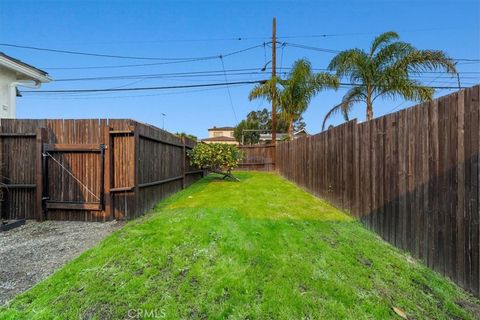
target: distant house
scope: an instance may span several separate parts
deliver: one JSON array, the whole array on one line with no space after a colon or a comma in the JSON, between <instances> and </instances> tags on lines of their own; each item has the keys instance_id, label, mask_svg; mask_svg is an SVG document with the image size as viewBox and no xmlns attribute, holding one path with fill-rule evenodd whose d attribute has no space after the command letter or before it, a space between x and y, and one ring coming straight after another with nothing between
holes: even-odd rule
<instances>
[{"instance_id":1,"label":"distant house","mask_svg":"<svg viewBox=\"0 0 480 320\"><path fill-rule=\"evenodd\" d=\"M309 134L306 130L305 128L302 129L295 132L294 133L294 137L295 139L301 137L305 136L309 136Z\"/></svg>"},{"instance_id":2,"label":"distant house","mask_svg":"<svg viewBox=\"0 0 480 320\"><path fill-rule=\"evenodd\" d=\"M0 118L16 118L16 97L21 95L17 87L18 86L33 88L39 88L42 83L46 83L52 80L45 71L41 70L12 57L0 52Z\"/></svg>"},{"instance_id":3,"label":"distant house","mask_svg":"<svg viewBox=\"0 0 480 320\"><path fill-rule=\"evenodd\" d=\"M202 139L201 141L205 143L216 143L233 144L237 145L239 143L235 140L234 135L234 127L215 127L208 129L208 138Z\"/></svg>"},{"instance_id":4,"label":"distant house","mask_svg":"<svg viewBox=\"0 0 480 320\"><path fill-rule=\"evenodd\" d=\"M259 143L264 144L268 144L272 142L272 135L271 133L265 134L261 133L263 134L260 134ZM301 130L294 132L294 139L305 136L309 136L308 132L304 129L301 129ZM276 136L276 142L281 141L287 138L288 137L288 133L277 133Z\"/></svg>"},{"instance_id":5,"label":"distant house","mask_svg":"<svg viewBox=\"0 0 480 320\"><path fill-rule=\"evenodd\" d=\"M259 137L259 143L262 144L270 144L272 141L272 134L270 133L261 133ZM277 142L281 141L286 137L288 136L288 133L281 133L277 132L276 135L276 140Z\"/></svg>"}]
</instances>

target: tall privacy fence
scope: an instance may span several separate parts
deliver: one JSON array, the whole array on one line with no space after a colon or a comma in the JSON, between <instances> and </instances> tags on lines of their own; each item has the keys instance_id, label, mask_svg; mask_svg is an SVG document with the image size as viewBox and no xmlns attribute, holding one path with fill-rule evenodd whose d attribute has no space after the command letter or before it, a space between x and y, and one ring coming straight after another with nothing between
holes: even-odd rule
<instances>
[{"instance_id":1,"label":"tall privacy fence","mask_svg":"<svg viewBox=\"0 0 480 320\"><path fill-rule=\"evenodd\" d=\"M0 124L0 214L3 219L39 219L102 221L113 219L130 219L140 215L154 206L157 201L191 184L203 175L203 171L190 166L186 151L194 146L194 142L187 139L183 139L155 127L129 120L108 120L104 119L74 120L9 120L1 119Z\"/></svg>"},{"instance_id":2,"label":"tall privacy fence","mask_svg":"<svg viewBox=\"0 0 480 320\"><path fill-rule=\"evenodd\" d=\"M480 216L480 178L479 162L480 138L479 85L456 93L363 123L350 122L313 136L279 144L277 148L276 167L280 174L311 192L348 211L389 242L422 260L431 268L447 276L464 288L479 296L480 278L480 230L479 226Z\"/></svg>"},{"instance_id":3,"label":"tall privacy fence","mask_svg":"<svg viewBox=\"0 0 480 320\"><path fill-rule=\"evenodd\" d=\"M247 145L239 146L243 153L243 157L238 167L238 170L255 171L273 171L275 168L275 145L271 144L266 145Z\"/></svg>"}]
</instances>

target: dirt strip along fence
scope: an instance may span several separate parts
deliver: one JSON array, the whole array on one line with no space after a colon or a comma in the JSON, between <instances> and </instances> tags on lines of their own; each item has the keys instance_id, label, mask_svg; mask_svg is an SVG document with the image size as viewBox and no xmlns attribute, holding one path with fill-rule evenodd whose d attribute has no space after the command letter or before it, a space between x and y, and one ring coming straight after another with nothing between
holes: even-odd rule
<instances>
[{"instance_id":1,"label":"dirt strip along fence","mask_svg":"<svg viewBox=\"0 0 480 320\"><path fill-rule=\"evenodd\" d=\"M411 253L433 269L448 277L467 290L479 296L480 280L480 230L479 226L480 214L479 200L480 186L479 154L480 140L479 85L456 93L363 123L352 121L313 136L279 144L277 148L277 169L283 176L316 195L349 212L392 244Z\"/></svg>"},{"instance_id":2,"label":"dirt strip along fence","mask_svg":"<svg viewBox=\"0 0 480 320\"><path fill-rule=\"evenodd\" d=\"M275 170L275 145L271 144L267 145L247 145L239 146L243 153L244 153L244 157L239 165L238 170L255 171L271 171Z\"/></svg>"},{"instance_id":3,"label":"dirt strip along fence","mask_svg":"<svg viewBox=\"0 0 480 320\"><path fill-rule=\"evenodd\" d=\"M178 191L194 182L203 175L203 171L189 166L186 152L194 146L195 142L178 137L155 127L129 120L90 119L86 120L23 120L1 119L0 124L0 183L1 189L0 214L3 219L38 219L100 221L115 219L129 219L137 217L153 207L156 202Z\"/></svg>"}]
</instances>

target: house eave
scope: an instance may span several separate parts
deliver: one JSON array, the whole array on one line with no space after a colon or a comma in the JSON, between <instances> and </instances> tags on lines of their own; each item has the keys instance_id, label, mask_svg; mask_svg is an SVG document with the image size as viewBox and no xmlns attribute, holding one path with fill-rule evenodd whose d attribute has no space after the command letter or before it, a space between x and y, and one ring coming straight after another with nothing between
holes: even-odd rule
<instances>
[{"instance_id":1,"label":"house eave","mask_svg":"<svg viewBox=\"0 0 480 320\"><path fill-rule=\"evenodd\" d=\"M47 74L43 74L37 70L31 67L26 66L11 60L6 57L0 55L0 65L16 73L17 75L17 80L32 80L36 82L45 83L51 82L53 80Z\"/></svg>"}]
</instances>

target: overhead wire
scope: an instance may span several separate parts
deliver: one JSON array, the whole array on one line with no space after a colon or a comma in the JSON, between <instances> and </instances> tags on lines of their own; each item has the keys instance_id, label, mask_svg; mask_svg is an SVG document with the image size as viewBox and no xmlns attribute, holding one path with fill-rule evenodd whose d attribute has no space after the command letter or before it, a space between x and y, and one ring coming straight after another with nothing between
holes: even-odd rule
<instances>
[{"instance_id":1,"label":"overhead wire","mask_svg":"<svg viewBox=\"0 0 480 320\"><path fill-rule=\"evenodd\" d=\"M97 89L93 88L89 89L69 89L47 90L25 90L21 92L28 93L60 93L83 92L104 92L127 91L135 91L158 90L172 89L191 88L202 87L225 86L237 84L254 84L264 82L264 80L251 80L249 81L245 81L225 82L219 83L197 84L184 85L166 86L143 87L127 88L105 88Z\"/></svg>"},{"instance_id":2,"label":"overhead wire","mask_svg":"<svg viewBox=\"0 0 480 320\"><path fill-rule=\"evenodd\" d=\"M124 68L139 67L143 67L159 65L176 64L203 61L217 59L221 55L224 57L227 57L241 53L258 48L263 46L263 44L252 46L243 49L223 54L199 57L185 58L170 58L172 59L176 59L178 60L149 63L136 64L116 65L105 65L89 66L67 67L42 67L43 69L50 70L72 70L105 69Z\"/></svg>"},{"instance_id":3,"label":"overhead wire","mask_svg":"<svg viewBox=\"0 0 480 320\"><path fill-rule=\"evenodd\" d=\"M308 45L285 42L288 46L304 49L309 50L324 52L331 53L339 53L342 51L340 50L331 49L316 47ZM461 62L461 64L467 64L480 63L480 59L464 58L452 58L452 60L459 62Z\"/></svg>"},{"instance_id":4,"label":"overhead wire","mask_svg":"<svg viewBox=\"0 0 480 320\"><path fill-rule=\"evenodd\" d=\"M174 89L187 88L206 87L223 86L227 86L237 84L255 84L267 82L266 78L262 80L249 80L245 81L225 82L218 83L198 84L167 86L142 87L126 88L104 88L96 89L98 88L82 89L69 89L47 90L26 90L21 92L28 93L61 93L84 92L104 92L127 91L136 91L157 90ZM450 86L428 86L429 88L440 89L461 89L466 87ZM356 83L340 82L340 86L354 86L359 85Z\"/></svg>"},{"instance_id":5,"label":"overhead wire","mask_svg":"<svg viewBox=\"0 0 480 320\"><path fill-rule=\"evenodd\" d=\"M225 82L229 100L233 113L235 120L236 123L238 123L238 121L234 106L230 90L228 83L228 80L227 75L225 71L224 61L223 60L223 56L220 56L220 59L224 73Z\"/></svg>"},{"instance_id":6,"label":"overhead wire","mask_svg":"<svg viewBox=\"0 0 480 320\"><path fill-rule=\"evenodd\" d=\"M27 49L39 51L43 51L66 54L97 57L106 58L126 59L137 60L160 60L175 61L180 60L203 59L211 59L217 56L194 57L194 58L190 57L186 58L184 57L180 58L152 57L127 56L95 53L87 52L73 51L69 50L55 49L39 47L19 45L6 43L0 43L0 46L12 47L14 48Z\"/></svg>"},{"instance_id":7,"label":"overhead wire","mask_svg":"<svg viewBox=\"0 0 480 320\"><path fill-rule=\"evenodd\" d=\"M178 91L166 92L151 94L122 95L114 96L96 96L92 97L91 95L81 94L65 96L64 95L60 96L62 97L49 95L50 96L34 96L36 97L26 95L24 98L31 98L49 100L60 100L64 99L73 100L79 100L102 99L113 99L134 98L143 97L166 96L171 95L186 94L204 92L212 91L217 90L223 90L223 87L213 87L211 88L204 88L200 89L184 90L178 89ZM234 85L230 85L230 87L238 87L247 85L249 84L238 84ZM98 93L101 94L113 94L108 92L106 93Z\"/></svg>"},{"instance_id":8,"label":"overhead wire","mask_svg":"<svg viewBox=\"0 0 480 320\"><path fill-rule=\"evenodd\" d=\"M94 77L66 78L55 79L55 82L65 82L88 81L111 80L120 80L141 78L144 79L151 79L176 77L180 78L189 77L207 77L223 75L224 71L222 70L213 70L209 71L203 71L183 72L163 73L143 74L121 75ZM235 76L240 75L249 75L262 74L264 73L259 71L258 72L259 68L247 68L243 69L238 69L224 70L229 75Z\"/></svg>"}]
</instances>

